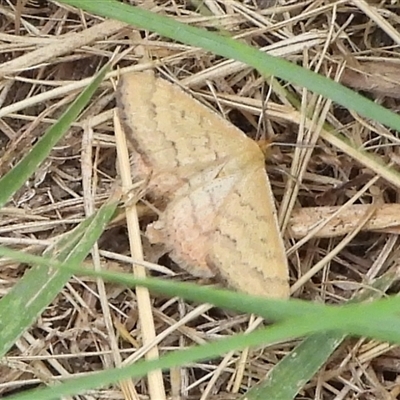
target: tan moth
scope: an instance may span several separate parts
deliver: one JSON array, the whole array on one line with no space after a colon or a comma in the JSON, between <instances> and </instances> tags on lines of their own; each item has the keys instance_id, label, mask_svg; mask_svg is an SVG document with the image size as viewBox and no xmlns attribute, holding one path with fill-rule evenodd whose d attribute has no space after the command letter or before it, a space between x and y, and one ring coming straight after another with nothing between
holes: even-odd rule
<instances>
[{"instance_id":1,"label":"tan moth","mask_svg":"<svg viewBox=\"0 0 400 400\"><path fill-rule=\"evenodd\" d=\"M178 87L161 78L156 78L152 72L127 73L121 77L118 87L117 103L120 120L131 145L133 172L137 178L149 180L148 190L152 197L163 203L162 213L157 221L149 226L146 233L151 242L164 244L170 256L181 268L198 277L217 276L233 288L255 295L282 298L289 297L288 269L284 246L278 227L274 202L268 178L264 166L264 156L258 145L237 128Z\"/></svg>"}]
</instances>

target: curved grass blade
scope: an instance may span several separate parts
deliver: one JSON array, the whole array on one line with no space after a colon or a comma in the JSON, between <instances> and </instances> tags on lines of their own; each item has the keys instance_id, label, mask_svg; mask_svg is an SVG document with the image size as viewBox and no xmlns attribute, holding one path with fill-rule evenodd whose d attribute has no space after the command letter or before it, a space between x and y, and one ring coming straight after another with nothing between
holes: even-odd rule
<instances>
[{"instance_id":1,"label":"curved grass blade","mask_svg":"<svg viewBox=\"0 0 400 400\"><path fill-rule=\"evenodd\" d=\"M171 282L166 280L154 278L149 278L146 282L145 286L154 291L171 297L178 296L200 303L209 302L218 307L229 309L239 312L257 314L271 321L278 321L292 317L296 317L299 311L298 304L301 304L302 314L313 313L317 310L323 310L325 305L295 300L287 301L254 297L249 295L228 290L217 289L210 287L206 287L195 284L180 282ZM120 274L109 271L94 271L83 268L78 264L70 262L66 263L60 262L42 257L26 254L0 246L0 256L7 257L16 261L39 265L45 268L57 268L61 270L67 270L71 274L81 274L89 276L99 276L108 281L121 284L127 286L133 286L137 284L137 280L134 279L131 274Z\"/></svg>"},{"instance_id":2,"label":"curved grass blade","mask_svg":"<svg viewBox=\"0 0 400 400\"><path fill-rule=\"evenodd\" d=\"M400 130L400 116L332 80L280 58L269 55L260 51L237 40L182 23L168 17L154 13L138 7L134 7L114 0L60 0L60 2L74 6L101 16L115 19L136 26L156 32L161 35L186 44L199 47L230 59L235 59L255 68L262 74L266 76L273 75L289 82L303 86L314 92L324 96L349 109L357 112L368 119L372 119L394 129Z\"/></svg>"},{"instance_id":3,"label":"curved grass blade","mask_svg":"<svg viewBox=\"0 0 400 400\"><path fill-rule=\"evenodd\" d=\"M69 107L56 123L50 128L46 132L40 140L34 145L29 153L14 167L5 175L0 180L0 208L4 206L9 200L22 186L37 169L42 162L46 159L55 145L63 136L67 132L71 125L76 119L89 102L92 96L100 84L109 68L107 63L99 72L93 80Z\"/></svg>"},{"instance_id":4,"label":"curved grass blade","mask_svg":"<svg viewBox=\"0 0 400 400\"><path fill-rule=\"evenodd\" d=\"M96 271L81 267L74 259L67 262L60 263L54 262L53 267L68 271L72 274L100 277L108 281L123 284L129 286L143 286L151 290L165 295L182 297L187 300L204 302L205 298L210 303L216 305L222 305L228 309L234 310L238 309L251 312L250 308L252 300L259 307L263 304L265 309L260 311L259 315L277 320L281 323L291 320L298 320L299 327L309 322L299 322L302 320L319 321L320 328L312 328L318 331L330 330L364 336L368 336L392 342L400 342L400 320L397 315L400 304L400 298L395 296L372 302L348 304L340 306L324 305L301 300L280 300L255 297L241 293L179 282L168 281L154 278L138 279L129 274L106 271ZM0 250L0 255L11 254L3 246ZM279 312L283 314L280 319L274 308L280 307ZM43 259L42 263L51 266L53 262ZM246 302L246 308L239 305ZM234 297L240 300L235 302ZM296 330L294 326L292 333Z\"/></svg>"}]
</instances>

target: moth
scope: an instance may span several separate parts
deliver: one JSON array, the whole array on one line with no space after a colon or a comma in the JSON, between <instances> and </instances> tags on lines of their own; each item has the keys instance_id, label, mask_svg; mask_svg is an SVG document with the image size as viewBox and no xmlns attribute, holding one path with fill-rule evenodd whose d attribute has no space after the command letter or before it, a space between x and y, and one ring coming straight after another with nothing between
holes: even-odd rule
<instances>
[{"instance_id":1,"label":"moth","mask_svg":"<svg viewBox=\"0 0 400 400\"><path fill-rule=\"evenodd\" d=\"M136 72L123 75L120 79L117 90L117 102L118 114L131 147L132 171L136 178L148 180L148 193L163 204L159 219L147 227L146 234L152 243L163 243L171 259L188 272L197 277L217 277L230 287L254 295L278 298L288 298L289 292L288 265L283 241L279 232L273 195L265 168L264 155L257 144L232 124L195 99L178 86L156 76L151 72Z\"/></svg>"}]
</instances>

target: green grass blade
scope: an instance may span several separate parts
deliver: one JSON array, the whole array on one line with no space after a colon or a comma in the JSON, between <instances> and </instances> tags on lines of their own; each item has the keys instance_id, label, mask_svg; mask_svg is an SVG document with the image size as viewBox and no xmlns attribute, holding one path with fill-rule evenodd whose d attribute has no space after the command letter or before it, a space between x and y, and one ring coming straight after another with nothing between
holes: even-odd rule
<instances>
[{"instance_id":1,"label":"green grass blade","mask_svg":"<svg viewBox=\"0 0 400 400\"><path fill-rule=\"evenodd\" d=\"M155 292L161 293L172 297L177 296L201 303L210 302L218 307L229 309L239 312L256 314L273 321L277 321L298 315L298 303L302 303L302 313L312 313L318 309L323 309L324 305L295 300L287 301L261 298L248 295L247 294L201 286L195 284L180 282L172 282L167 280L152 278L143 281L146 287ZM83 268L78 265L71 262L67 263L63 263L37 256L29 255L0 246L0 256L7 257L16 261L40 265L47 268L56 268L69 271L70 274L81 274L91 276L99 276L108 281L128 286L132 286L136 285L138 281L129 274L125 274L108 271L94 271Z\"/></svg>"},{"instance_id":2,"label":"green grass blade","mask_svg":"<svg viewBox=\"0 0 400 400\"><path fill-rule=\"evenodd\" d=\"M311 380L314 375L327 361L327 360L347 336L341 333L324 332L312 335L306 338L281 360L269 373L267 379L260 382L252 387L240 400L257 400L270 399L291 400L295 397L305 384ZM354 297L349 303L355 303L379 298L391 285L398 278L398 274L394 272L390 272L377 279L372 285L372 289L365 289Z\"/></svg>"},{"instance_id":3,"label":"green grass blade","mask_svg":"<svg viewBox=\"0 0 400 400\"><path fill-rule=\"evenodd\" d=\"M396 317L392 324L398 326L400 331L400 319L396 318L397 308L400 304L400 298L392 297L382 300L360 304L349 304L341 306L328 306L295 299L289 300L280 300L256 297L241 293L186 283L169 281L154 278L140 279L134 278L131 274L127 274L108 271L96 271L80 267L78 263L69 259L67 264L32 256L26 256L40 264L67 270L72 274L101 277L108 281L130 286L144 286L151 290L165 295L182 297L187 300L206 302L232 310L247 312L254 312L268 319L279 320L296 318L300 314L314 320L314 316L327 312L330 320L337 318L340 323L337 327L341 331L347 330L351 333L365 333L370 336L379 335L385 340L398 341L398 335L388 336L394 333L393 327L370 325L370 319L385 320L389 318ZM18 259L22 253L0 247L0 255ZM332 321L320 321L320 325L326 323L328 327L332 328ZM343 323L341 312L349 316ZM360 323L361 329L356 325Z\"/></svg>"},{"instance_id":4,"label":"green grass blade","mask_svg":"<svg viewBox=\"0 0 400 400\"><path fill-rule=\"evenodd\" d=\"M4 206L9 200L22 186L37 169L42 162L47 158L55 144L59 141L89 102L92 96L100 84L109 68L107 64L100 71L90 84L86 88L68 108L64 114L60 118L43 136L32 148L30 152L12 169L0 179L0 208Z\"/></svg>"},{"instance_id":5,"label":"green grass blade","mask_svg":"<svg viewBox=\"0 0 400 400\"><path fill-rule=\"evenodd\" d=\"M342 334L333 334L329 332L314 334L307 338L284 358L270 372L267 379L253 386L240 400L260 400L269 399L292 400L297 394L322 366L331 354L340 344L345 336ZM288 357L295 355L292 360ZM295 351L299 352L298 357Z\"/></svg>"},{"instance_id":6,"label":"green grass blade","mask_svg":"<svg viewBox=\"0 0 400 400\"><path fill-rule=\"evenodd\" d=\"M155 369L166 369L188 364L194 361L206 360L211 359L235 349L239 350L247 347L250 345L260 345L264 343L273 342L278 338L282 338L288 330L284 325L283 327L269 329L265 328L247 335L240 335L234 336L206 345L192 347L186 350L176 351L164 356L157 360L151 361L138 362L130 366L118 369L112 369L96 373L90 376L70 380L65 383L56 386L43 389L33 390L21 395L10 396L8 400L53 400L60 397L82 393L87 390L94 388L104 387L110 384L126 379L145 376L147 373ZM296 332L302 335L308 333L297 328Z\"/></svg>"},{"instance_id":7,"label":"green grass blade","mask_svg":"<svg viewBox=\"0 0 400 400\"><path fill-rule=\"evenodd\" d=\"M56 397L76 394L92 388L102 387L124 379L140 377L155 369L165 369L187 364L196 361L211 359L233 350L240 350L250 346L258 346L305 335L317 332L336 330L342 334L346 331L364 337L364 332L371 333L373 329L376 333L371 336L379 339L391 337L395 343L400 343L400 320L396 320L397 311L400 304L400 298L391 298L364 305L335 307L325 305L323 310L318 310L313 314L301 315L301 303L298 304L299 313L297 317L281 322L270 327L264 328L248 334L240 334L208 344L187 349L173 352L156 360L139 362L127 367L99 372L87 377L76 378L54 387L30 391L26 394L8 397L12 400L26 400L34 398L36 400L52 400ZM136 280L142 287L149 280ZM369 324L373 324L372 329L365 329Z\"/></svg>"},{"instance_id":8,"label":"green grass blade","mask_svg":"<svg viewBox=\"0 0 400 400\"><path fill-rule=\"evenodd\" d=\"M69 260L69 263L54 263L54 266L67 270L71 272L88 276L97 276L109 281L130 286L138 285L163 294L173 296L178 296L191 301L207 301L215 305L221 305L228 309L251 312L252 301L257 305L254 309L259 310L262 317L275 319L298 320L297 324L303 325L302 319L306 320L307 327L310 321L319 325L317 331L333 330L362 336L366 335L388 341L400 342L400 321L397 317L398 308L400 304L400 297L391 297L381 300L359 304L350 304L342 306L330 306L299 300L279 300L253 297L245 294L224 290L219 290L186 283L168 281L153 278L141 279L134 278L131 274L127 274L108 271L96 271L79 267L75 261ZM1 247L0 254L12 254ZM239 305L246 302L246 308ZM48 263L49 259L41 261ZM235 297L240 300L235 301Z\"/></svg>"},{"instance_id":9,"label":"green grass blade","mask_svg":"<svg viewBox=\"0 0 400 400\"><path fill-rule=\"evenodd\" d=\"M114 0L61 0L62 3L71 5L104 17L112 18L142 28L154 31L161 35L189 45L199 47L230 59L235 59L255 68L262 74L266 76L273 75L295 84L306 87L314 92L324 96L349 109L357 112L368 119L372 119L394 129L400 130L400 116L332 80L280 58L266 54L239 41L202 29L184 24L167 17L136 7L131 6Z\"/></svg>"},{"instance_id":10,"label":"green grass blade","mask_svg":"<svg viewBox=\"0 0 400 400\"><path fill-rule=\"evenodd\" d=\"M0 331L1 335L0 348L0 356L4 356L11 347L24 331L29 328L43 311L53 300L65 285L72 275L69 270L57 268L48 268L41 265L36 265L29 270L18 282L0 301ZM93 245L105 229L105 225L112 217L118 203L117 199L113 199L104 205L94 216L86 220L64 237L47 257L53 257L60 261L68 261L72 263L81 263L90 251ZM27 262L29 255L21 253L21 262Z\"/></svg>"}]
</instances>

